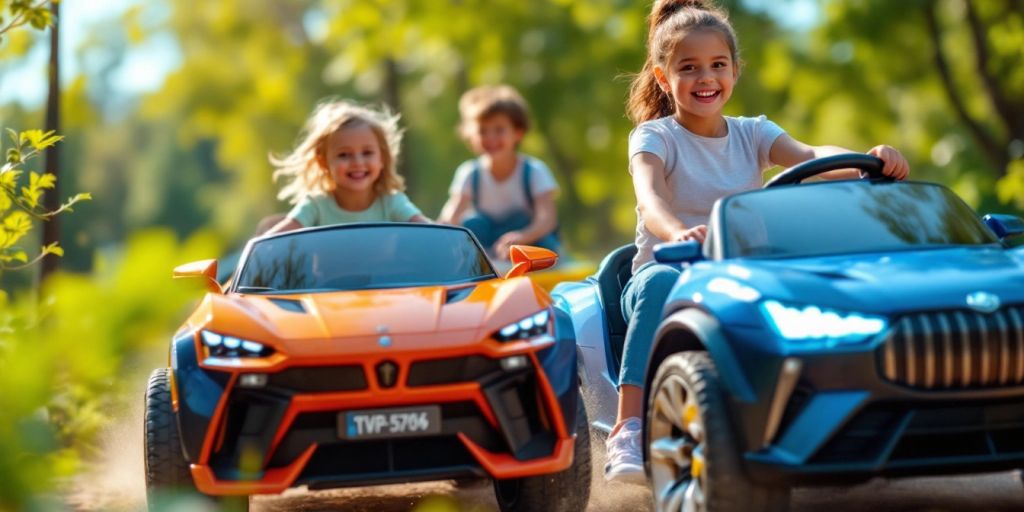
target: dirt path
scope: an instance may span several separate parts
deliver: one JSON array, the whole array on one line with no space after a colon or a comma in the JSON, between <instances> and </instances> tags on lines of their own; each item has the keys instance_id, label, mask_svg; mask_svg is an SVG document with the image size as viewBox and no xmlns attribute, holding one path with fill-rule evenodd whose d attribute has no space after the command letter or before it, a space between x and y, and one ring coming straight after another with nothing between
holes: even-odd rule
<instances>
[{"instance_id":1,"label":"dirt path","mask_svg":"<svg viewBox=\"0 0 1024 512\"><path fill-rule=\"evenodd\" d=\"M1024 511L1024 486L1013 472L952 478L929 478L888 481L876 480L864 485L842 488L798 489L793 495L792 512L861 512L868 509L877 512L1001 512ZM282 495L255 497L252 501L253 512L318 511L329 510L394 512L412 510L423 512L480 512L497 510L491 486L483 483L466 488L458 488L451 482L445 481L323 491L290 490ZM142 454L142 412L140 408L123 413L115 425L102 434L102 459L70 486L65 501L71 509L82 511L136 512L145 510L144 470ZM650 510L651 497L645 487L608 484L599 479L603 450L594 449L594 476L590 512L628 512ZM189 504L179 510L197 510Z\"/></svg>"}]
</instances>

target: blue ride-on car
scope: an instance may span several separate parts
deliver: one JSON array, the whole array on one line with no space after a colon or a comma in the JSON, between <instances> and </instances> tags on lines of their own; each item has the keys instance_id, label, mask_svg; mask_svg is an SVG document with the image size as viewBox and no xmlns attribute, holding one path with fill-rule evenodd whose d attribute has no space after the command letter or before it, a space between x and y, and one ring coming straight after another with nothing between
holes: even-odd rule
<instances>
[{"instance_id":1,"label":"blue ride-on car","mask_svg":"<svg viewBox=\"0 0 1024 512\"><path fill-rule=\"evenodd\" d=\"M881 161L866 155L844 155L811 161L783 172L762 189L721 198L711 212L708 241L665 244L655 249L658 261L682 265L683 271L665 306L648 362L643 445L646 466L656 508L663 511L749 512L786 510L792 486L851 483L877 477L998 471L1024 467L1024 247L1012 247L1024 230L1022 219L1003 215L980 217L949 189L933 183L892 181L881 176ZM560 284L554 291L556 303L572 315L592 428L606 434L615 421L616 385L626 325L620 311L620 291L629 277L633 245L612 252L588 281ZM868 179L800 184L803 180L832 169L859 167Z\"/></svg>"}]
</instances>

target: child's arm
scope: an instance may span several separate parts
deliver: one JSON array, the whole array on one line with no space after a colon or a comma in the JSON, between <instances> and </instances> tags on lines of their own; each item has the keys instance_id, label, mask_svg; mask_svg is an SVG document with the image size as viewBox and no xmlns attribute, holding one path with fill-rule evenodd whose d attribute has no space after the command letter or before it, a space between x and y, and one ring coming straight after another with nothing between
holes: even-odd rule
<instances>
[{"instance_id":1,"label":"child's arm","mask_svg":"<svg viewBox=\"0 0 1024 512\"><path fill-rule=\"evenodd\" d=\"M522 229L508 232L502 235L494 244L494 253L500 255L506 255L510 246L517 244L530 244L542 238L557 227L557 210L555 200L556 192L552 190L534 198L534 213L529 225Z\"/></svg>"},{"instance_id":2,"label":"child's arm","mask_svg":"<svg viewBox=\"0 0 1024 512\"><path fill-rule=\"evenodd\" d=\"M653 153L639 152L631 158L632 178L638 206L645 226L652 234L665 241L679 241L692 239L703 243L707 229L705 225L689 227L674 215L666 198L670 197L669 188L665 178L665 166L663 161Z\"/></svg>"},{"instance_id":3,"label":"child's arm","mask_svg":"<svg viewBox=\"0 0 1024 512\"><path fill-rule=\"evenodd\" d=\"M268 230L262 233L262 235L269 235L304 228L302 224L293 218L289 217L286 217Z\"/></svg>"},{"instance_id":4,"label":"child's arm","mask_svg":"<svg viewBox=\"0 0 1024 512\"><path fill-rule=\"evenodd\" d=\"M427 217L421 214L416 214L409 218L406 222L421 223L425 223L430 224L434 222Z\"/></svg>"},{"instance_id":5,"label":"child's arm","mask_svg":"<svg viewBox=\"0 0 1024 512\"><path fill-rule=\"evenodd\" d=\"M472 201L468 195L461 193L456 193L450 195L448 200L443 207L438 218L438 222L443 224L458 225L466 211L471 207Z\"/></svg>"},{"instance_id":6,"label":"child's arm","mask_svg":"<svg viewBox=\"0 0 1024 512\"><path fill-rule=\"evenodd\" d=\"M836 146L812 146L796 140L786 134L782 134L775 141L770 150L769 157L772 163L786 167L791 167L812 159L839 154L850 153L855 151ZM909 174L910 170L907 161L899 151L887 145L879 145L870 149L867 154L875 156L884 161L883 174L899 180L905 179ZM859 172L855 169L841 169L820 175L827 179L854 179L859 178Z\"/></svg>"}]
</instances>

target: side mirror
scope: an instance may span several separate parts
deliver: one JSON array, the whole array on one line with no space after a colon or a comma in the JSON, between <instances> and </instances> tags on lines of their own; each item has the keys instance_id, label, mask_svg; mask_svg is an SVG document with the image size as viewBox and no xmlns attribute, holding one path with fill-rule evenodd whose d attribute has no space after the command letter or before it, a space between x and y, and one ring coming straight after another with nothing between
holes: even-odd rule
<instances>
[{"instance_id":1,"label":"side mirror","mask_svg":"<svg viewBox=\"0 0 1024 512\"><path fill-rule=\"evenodd\" d=\"M982 219L985 223L996 235L1001 240L1024 234L1024 220L1017 216L1001 214L987 214Z\"/></svg>"},{"instance_id":2,"label":"side mirror","mask_svg":"<svg viewBox=\"0 0 1024 512\"><path fill-rule=\"evenodd\" d=\"M184 278L199 277L204 278L204 282L205 286L209 291L217 293L224 293L216 279L217 273L217 259L209 259L187 263L176 267L172 270L174 279Z\"/></svg>"},{"instance_id":3,"label":"side mirror","mask_svg":"<svg viewBox=\"0 0 1024 512\"><path fill-rule=\"evenodd\" d=\"M532 246L516 245L510 246L510 259L513 265L504 277L507 279L520 276L532 271L548 268L554 265L557 261L558 257L556 253L547 249Z\"/></svg>"},{"instance_id":4,"label":"side mirror","mask_svg":"<svg viewBox=\"0 0 1024 512\"><path fill-rule=\"evenodd\" d=\"M691 263L703 259L702 246L698 241L689 241L661 243L654 246L653 252L655 260L660 263Z\"/></svg>"}]
</instances>

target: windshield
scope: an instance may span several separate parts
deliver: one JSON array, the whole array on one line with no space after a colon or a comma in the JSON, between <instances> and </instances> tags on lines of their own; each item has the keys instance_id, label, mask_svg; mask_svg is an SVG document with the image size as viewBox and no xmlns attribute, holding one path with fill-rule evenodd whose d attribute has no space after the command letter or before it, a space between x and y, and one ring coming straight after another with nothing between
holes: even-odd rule
<instances>
[{"instance_id":1,"label":"windshield","mask_svg":"<svg viewBox=\"0 0 1024 512\"><path fill-rule=\"evenodd\" d=\"M496 277L486 257L468 232L461 229L432 225L398 224L341 225L330 229L304 230L254 241L245 259L234 291L246 293L310 292L457 284Z\"/></svg>"},{"instance_id":2,"label":"windshield","mask_svg":"<svg viewBox=\"0 0 1024 512\"><path fill-rule=\"evenodd\" d=\"M863 181L855 181L811 184L767 189L741 194L725 199L721 208L725 257L789 257L900 250L959 245L977 245L998 243L996 237L978 218L974 211L950 190L940 185L921 183L895 183L879 184Z\"/></svg>"}]
</instances>

